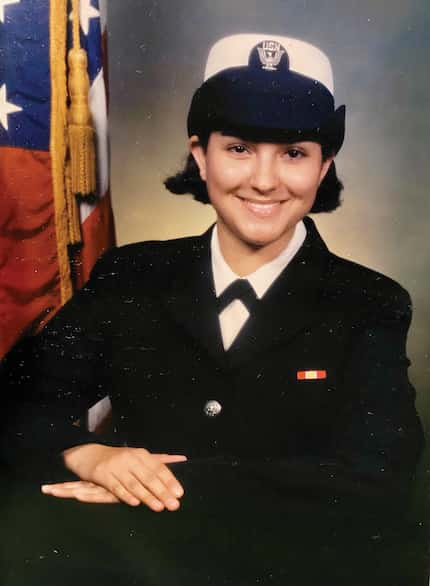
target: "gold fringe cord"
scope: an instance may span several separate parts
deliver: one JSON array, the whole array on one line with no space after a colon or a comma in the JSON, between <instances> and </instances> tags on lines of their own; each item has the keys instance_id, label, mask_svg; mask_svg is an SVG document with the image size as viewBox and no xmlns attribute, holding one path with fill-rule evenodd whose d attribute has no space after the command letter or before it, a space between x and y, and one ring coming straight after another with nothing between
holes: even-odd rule
<instances>
[{"instance_id":1,"label":"gold fringe cord","mask_svg":"<svg viewBox=\"0 0 430 586\"><path fill-rule=\"evenodd\" d=\"M57 251L60 279L61 303L63 304L72 296L72 285L68 253L69 235L69 226L66 200L64 172L65 168L67 135L67 87L66 64L67 14L67 0L50 0L50 58L51 80L51 125L50 148L54 197L56 234L57 242Z\"/></svg>"},{"instance_id":2,"label":"gold fringe cord","mask_svg":"<svg viewBox=\"0 0 430 586\"><path fill-rule=\"evenodd\" d=\"M78 244L82 242L82 238L79 206L74 193L73 193L71 185L71 176L70 161L68 161L65 167L65 179L66 201L68 214L69 232L69 244Z\"/></svg>"}]
</instances>

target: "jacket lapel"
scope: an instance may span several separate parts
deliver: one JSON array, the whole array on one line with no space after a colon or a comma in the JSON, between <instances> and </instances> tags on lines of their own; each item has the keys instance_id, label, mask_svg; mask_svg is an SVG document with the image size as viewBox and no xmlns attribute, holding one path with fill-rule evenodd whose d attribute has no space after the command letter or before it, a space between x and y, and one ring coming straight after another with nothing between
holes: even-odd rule
<instances>
[{"instance_id":1,"label":"jacket lapel","mask_svg":"<svg viewBox=\"0 0 430 586\"><path fill-rule=\"evenodd\" d=\"M166 305L174 320L180 325L197 341L199 345L204 347L210 355L218 361L224 364L225 356L221 335L216 304L216 298L211 263L210 243L212 228L199 237L187 239L187 248L182 250L179 256L180 260L173 269L173 277L169 291L165 299Z\"/></svg>"},{"instance_id":2,"label":"jacket lapel","mask_svg":"<svg viewBox=\"0 0 430 586\"><path fill-rule=\"evenodd\" d=\"M224 368L239 366L250 360L258 353L278 344L291 342L297 333L305 328L321 316L318 306L321 299L329 253L312 220L305 217L307 236L302 247L286 268L271 286L259 303L255 312L248 320L229 350L225 352L223 348L216 303L215 291L211 263L210 243L212 228L200 237L187 239L186 247L176 257L180 259L172 268L172 278L168 293L165 298L166 306L175 321L180 325Z\"/></svg>"},{"instance_id":3,"label":"jacket lapel","mask_svg":"<svg viewBox=\"0 0 430 586\"><path fill-rule=\"evenodd\" d=\"M316 319L320 318L319 304L322 298L323 285L329 253L312 220L305 218L307 236L302 247L286 268L271 286L260 301L254 314L250 317L227 353L230 366L234 367L252 359L254 355L280 343L291 343L296 334L308 326Z\"/></svg>"}]
</instances>

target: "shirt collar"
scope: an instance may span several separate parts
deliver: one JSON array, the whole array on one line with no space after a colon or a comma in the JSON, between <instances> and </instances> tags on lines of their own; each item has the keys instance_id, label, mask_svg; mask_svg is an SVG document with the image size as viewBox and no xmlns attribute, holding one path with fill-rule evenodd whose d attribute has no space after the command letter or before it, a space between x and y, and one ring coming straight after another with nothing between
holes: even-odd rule
<instances>
[{"instance_id":1,"label":"shirt collar","mask_svg":"<svg viewBox=\"0 0 430 586\"><path fill-rule=\"evenodd\" d=\"M258 298L261 298L266 292L274 281L286 267L301 247L306 237L307 232L303 220L296 224L293 236L286 247L276 258L262 266L252 273L245 277L253 287ZM215 225L211 238L211 258L216 296L218 297L234 280L241 278L232 270L223 257L220 247L217 226Z\"/></svg>"}]
</instances>

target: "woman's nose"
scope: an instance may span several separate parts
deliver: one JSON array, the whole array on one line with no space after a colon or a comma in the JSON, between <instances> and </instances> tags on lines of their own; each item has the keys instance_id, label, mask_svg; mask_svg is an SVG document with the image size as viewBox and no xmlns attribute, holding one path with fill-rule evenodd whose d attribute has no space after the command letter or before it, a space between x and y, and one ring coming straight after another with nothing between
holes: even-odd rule
<instances>
[{"instance_id":1,"label":"woman's nose","mask_svg":"<svg viewBox=\"0 0 430 586\"><path fill-rule=\"evenodd\" d=\"M278 187L279 177L276 162L273 158L260 157L256 157L253 166L250 179L250 184L253 189L262 194L272 193Z\"/></svg>"}]
</instances>

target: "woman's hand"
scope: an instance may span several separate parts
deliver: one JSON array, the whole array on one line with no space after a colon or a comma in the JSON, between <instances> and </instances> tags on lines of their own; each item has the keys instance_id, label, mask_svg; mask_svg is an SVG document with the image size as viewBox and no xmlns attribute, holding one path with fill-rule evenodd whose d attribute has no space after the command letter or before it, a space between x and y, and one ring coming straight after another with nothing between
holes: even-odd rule
<instances>
[{"instance_id":1,"label":"woman's hand","mask_svg":"<svg viewBox=\"0 0 430 586\"><path fill-rule=\"evenodd\" d=\"M44 494L50 495L58 498L69 499L74 499L81 502L102 504L119 503L119 499L116 497L106 489L91 482L85 481L73 481L69 482L43 485L41 489Z\"/></svg>"},{"instance_id":2,"label":"woman's hand","mask_svg":"<svg viewBox=\"0 0 430 586\"><path fill-rule=\"evenodd\" d=\"M79 485L75 483L64 483L53 485L43 491L53 495L65 498L76 498L80 497L94 499L85 502L123 502L132 506L137 506L142 503L155 511L161 511L165 508L172 511L180 508L179 500L184 494L183 488L166 464L186 461L186 457L181 455L159 454L152 454L143 448L113 447L97 444L86 444L81 446L73 447L63 452L64 461L67 468L89 484Z\"/></svg>"}]
</instances>

